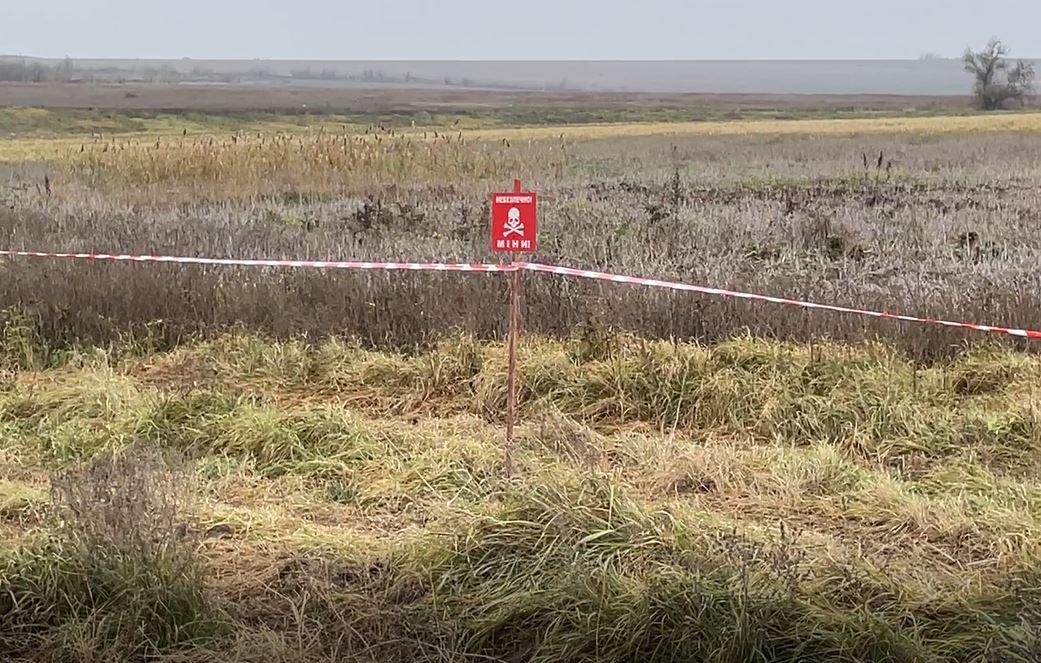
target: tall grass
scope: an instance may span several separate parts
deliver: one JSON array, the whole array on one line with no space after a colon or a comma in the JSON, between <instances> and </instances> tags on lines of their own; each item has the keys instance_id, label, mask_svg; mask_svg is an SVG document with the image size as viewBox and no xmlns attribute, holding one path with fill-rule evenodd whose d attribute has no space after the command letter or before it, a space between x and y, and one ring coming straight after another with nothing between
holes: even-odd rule
<instances>
[{"instance_id":1,"label":"tall grass","mask_svg":"<svg viewBox=\"0 0 1041 663\"><path fill-rule=\"evenodd\" d=\"M504 281L495 275L330 273L3 260L0 278L0 656L33 660L842 661L1035 661L1041 656L1041 527L1039 359L1015 341L673 293L526 275L516 479L502 479ZM781 135L798 127L759 124L769 135L720 138L688 125L684 136L604 134L594 126L577 143L541 128L508 136L339 131L102 139L62 158L0 168L0 243L11 248L118 251L218 256L488 261L487 194L519 175L543 195L540 260L888 310L1041 328L1038 135L1029 131L948 134L932 119L927 125L838 124L868 132L939 128L940 134ZM1035 116L983 122L1033 128ZM945 127L983 128L972 118Z\"/></svg>"},{"instance_id":2,"label":"tall grass","mask_svg":"<svg viewBox=\"0 0 1041 663\"><path fill-rule=\"evenodd\" d=\"M54 523L29 520L38 530L3 553L4 654L67 657L78 651L121 658L340 660L758 660L1031 661L1040 653L1036 558L1041 553L1038 358L987 346L923 368L889 345L780 344L746 338L709 346L588 333L566 340L530 339L521 352L523 407L516 454L517 479L504 481L502 451L503 347L460 336L419 354L384 354L334 340L285 342L234 333L167 353L106 353L55 358L50 368L15 370L0 397L0 425L15 486L47 469L61 468L52 484ZM141 445L184 456L190 483L154 454L138 451Z\"/></svg>"},{"instance_id":3,"label":"tall grass","mask_svg":"<svg viewBox=\"0 0 1041 663\"><path fill-rule=\"evenodd\" d=\"M625 139L509 146L418 136L356 137L316 132L302 136L227 136L210 143L164 139L86 152L94 167L71 176L51 173L51 197L42 188L46 167L22 167L11 174L28 189L10 191L11 207L0 208L0 242L16 248L96 250L219 256L489 261L487 194L519 174L543 193L540 261L896 311L1022 327L1039 327L1037 203L1038 164L1023 147L1036 141L1032 133L956 136L821 138L786 137ZM319 273L4 260L0 306L39 321L38 333L59 348L81 342L102 344L128 334L167 346L237 324L279 335L345 335L382 347L416 347L461 328L488 339L502 336L505 284L497 276L469 275ZM536 276L525 278L525 328L557 336L589 324L653 336L723 340L746 330L784 340L894 338L922 359L948 354L980 335L630 287Z\"/></svg>"},{"instance_id":4,"label":"tall grass","mask_svg":"<svg viewBox=\"0 0 1041 663\"><path fill-rule=\"evenodd\" d=\"M534 485L505 496L506 508L431 553L427 571L447 596L435 597L440 618L463 623L466 651L497 658L512 655L535 661L646 660L650 661L921 660L962 660L987 656L1024 661L1037 654L1037 642L1027 646L1000 626L1016 624L1027 603L999 595L966 596L917 595L914 589L872 577L869 568L842 567L808 559L793 534L783 529L771 539L757 541L684 515L647 511L605 480L589 479L577 485Z\"/></svg>"},{"instance_id":5,"label":"tall grass","mask_svg":"<svg viewBox=\"0 0 1041 663\"><path fill-rule=\"evenodd\" d=\"M160 653L205 644L220 632L220 624L202 585L201 569L184 516L183 503L187 496L182 478L170 472L157 455L132 450L97 458L84 470L63 472L52 480L52 500L58 525L55 536L4 557L0 585L0 650L6 657L49 650L61 657L114 657L124 660L142 660Z\"/></svg>"},{"instance_id":6,"label":"tall grass","mask_svg":"<svg viewBox=\"0 0 1041 663\"><path fill-rule=\"evenodd\" d=\"M506 142L478 142L463 137L462 133L429 132L400 134L391 129L374 128L361 134L353 130L296 133L251 134L243 131L221 136L163 137L150 142L134 138L92 144L81 154L72 156L70 175L86 176L89 186L115 196L126 193L151 194L151 200L220 200L274 196L332 196L367 187L408 186L417 181L478 182L505 179L529 169L524 164L536 154L530 142L511 149Z\"/></svg>"}]
</instances>

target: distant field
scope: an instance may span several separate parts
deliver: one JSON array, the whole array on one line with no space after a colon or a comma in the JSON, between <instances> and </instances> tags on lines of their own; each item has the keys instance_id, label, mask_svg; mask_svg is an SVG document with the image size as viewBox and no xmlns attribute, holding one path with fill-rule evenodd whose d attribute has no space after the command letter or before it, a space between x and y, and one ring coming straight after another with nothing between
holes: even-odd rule
<instances>
[{"instance_id":1,"label":"distant field","mask_svg":"<svg viewBox=\"0 0 1041 663\"><path fill-rule=\"evenodd\" d=\"M971 98L964 94L940 96L912 95L885 95L650 93L496 90L413 89L379 86L343 88L334 86L155 84L0 83L0 107L6 106L133 111L163 110L248 112L252 111L393 113L452 111L462 113L519 112L525 109L568 110L622 110L665 109L677 111L729 113L769 112L802 114L868 111L902 112L910 109L934 112L971 109Z\"/></svg>"},{"instance_id":2,"label":"distant field","mask_svg":"<svg viewBox=\"0 0 1041 663\"><path fill-rule=\"evenodd\" d=\"M570 139L652 136L658 135L731 136L773 134L818 135L856 135L910 133L960 133L986 131L1041 131L1041 113L1023 114L975 116L942 116L915 118L732 121L681 123L655 123L601 124L570 127L533 127L468 131L465 135L475 138L526 138L537 139L563 136Z\"/></svg>"},{"instance_id":3,"label":"distant field","mask_svg":"<svg viewBox=\"0 0 1041 663\"><path fill-rule=\"evenodd\" d=\"M74 60L76 69L105 80L199 80L288 85L351 88L376 83L409 87L439 87L447 90L486 87L545 90L614 91L673 93L678 92L779 94L849 94L962 95L972 88L959 59L932 58L915 60L802 61L374 61L149 60Z\"/></svg>"},{"instance_id":4,"label":"distant field","mask_svg":"<svg viewBox=\"0 0 1041 663\"><path fill-rule=\"evenodd\" d=\"M210 135L226 137L237 132L284 133L298 134L319 131L356 135L370 133L374 121L399 135L428 141L444 134L473 141L582 140L660 136L823 135L859 135L912 133L929 134L1041 130L1041 113L1004 113L985 115L927 115L835 118L707 120L683 121L678 111L667 121L649 119L645 121L602 121L609 112L604 110L599 117L580 116L578 121L551 125L544 116L531 123L524 118L500 114L453 115L442 113L374 116L362 114L340 115L298 115L272 114L234 115L198 113L176 114L79 113L35 108L0 108L0 122L7 126L6 138L0 135L0 162L77 159L89 147L100 149L105 140L116 140L124 144L150 143L156 140ZM562 109L561 116L575 118L576 114Z\"/></svg>"}]
</instances>

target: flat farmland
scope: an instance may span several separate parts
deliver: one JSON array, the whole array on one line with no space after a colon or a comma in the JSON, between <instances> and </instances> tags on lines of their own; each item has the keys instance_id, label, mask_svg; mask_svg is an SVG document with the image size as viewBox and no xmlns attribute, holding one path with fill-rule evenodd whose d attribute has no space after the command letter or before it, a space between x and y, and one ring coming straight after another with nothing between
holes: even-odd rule
<instances>
[{"instance_id":1,"label":"flat farmland","mask_svg":"<svg viewBox=\"0 0 1041 663\"><path fill-rule=\"evenodd\" d=\"M448 87L415 87L363 84L335 86L201 84L197 83L172 84L118 83L105 84L51 83L35 84L0 82L0 106L135 111L177 110L223 112L246 111L299 111L304 105L315 110L342 109L371 112L432 108L455 108L469 111L516 107L605 110L624 107L684 109L692 113L703 107L727 113L747 110L821 112L851 110L903 112L909 109L936 111L968 111L973 107L969 96L845 95L808 94L804 95L762 94L648 93L507 90L454 90Z\"/></svg>"},{"instance_id":2,"label":"flat farmland","mask_svg":"<svg viewBox=\"0 0 1041 663\"><path fill-rule=\"evenodd\" d=\"M0 654L5 660L330 661L1035 661L1041 654L1041 370L1036 341L533 273L525 276L519 370L520 422L511 478L503 466L506 278L496 274L368 273L3 258L0 265ZM778 101L505 93L387 92L378 101L349 90L336 111L291 114L275 90L265 106L213 96L192 111L146 88L95 89L97 109L24 96L26 107L0 110L9 130L0 142L0 249L99 251L215 257L494 262L488 248L488 194L520 178L540 195L540 262L917 315L1041 330L1041 118L1032 113L901 112L872 100L874 116L849 116L820 100L793 100L779 116L748 111Z\"/></svg>"}]
</instances>

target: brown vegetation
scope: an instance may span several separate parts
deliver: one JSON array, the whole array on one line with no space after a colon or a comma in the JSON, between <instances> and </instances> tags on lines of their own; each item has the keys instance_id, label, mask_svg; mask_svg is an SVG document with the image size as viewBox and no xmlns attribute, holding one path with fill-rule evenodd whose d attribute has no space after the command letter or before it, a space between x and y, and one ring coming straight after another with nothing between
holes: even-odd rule
<instances>
[{"instance_id":1,"label":"brown vegetation","mask_svg":"<svg viewBox=\"0 0 1041 663\"><path fill-rule=\"evenodd\" d=\"M270 111L322 113L345 111L367 113L422 111L461 112L502 111L518 106L535 113L539 110L568 110L573 115L583 110L600 111L624 108L685 110L694 118L706 111L722 113L752 113L769 111L784 114L872 111L901 113L909 109L938 112L967 110L971 108L970 96L836 95L706 94L702 93L608 93L537 91L422 89L214 85L80 84L43 83L39 84L0 83L0 105L66 109L88 109L122 111L176 110L218 112Z\"/></svg>"},{"instance_id":2,"label":"brown vegetation","mask_svg":"<svg viewBox=\"0 0 1041 663\"><path fill-rule=\"evenodd\" d=\"M23 188L10 190L0 217L0 243L13 248L85 250L276 258L493 261L487 249L487 193L518 173L544 194L540 261L872 308L1025 327L1041 326L1038 273L1041 245L1034 133L900 138L751 137L747 138L662 137L571 143L477 144L451 137L371 136L240 137L92 147L79 165L54 170L48 197L39 166L14 171ZM457 327L487 339L501 334L504 283L493 275L359 274L111 265L5 260L0 306L31 314L47 337L62 344L85 340L101 343L126 334L149 337L164 345L238 324L275 334L345 335L400 348L420 344ZM975 336L862 319L546 277L528 277L525 290L526 328L559 335L586 324L613 327L659 337L722 339L746 329L770 337L858 339L882 334L926 357L946 352Z\"/></svg>"},{"instance_id":3,"label":"brown vegetation","mask_svg":"<svg viewBox=\"0 0 1041 663\"><path fill-rule=\"evenodd\" d=\"M63 366L15 373L0 392L0 505L0 529L0 657L28 660L222 660L318 662L344 660L720 661L1033 661L1041 650L1037 559L1041 550L1038 358L985 347L924 369L884 344L803 346L738 339L712 347L585 334L563 341L529 338L520 352L524 415L513 481L502 480L501 415L505 369L502 348L458 336L417 357L371 352L338 341L281 343L234 333L167 353L124 358L102 351L67 357ZM2 347L5 360L31 366L25 344ZM55 471L51 498L38 488Z\"/></svg>"},{"instance_id":4,"label":"brown vegetation","mask_svg":"<svg viewBox=\"0 0 1041 663\"><path fill-rule=\"evenodd\" d=\"M504 479L502 433L506 364L501 339L505 282L499 275L354 273L3 259L0 276L0 658L16 661L509 661L758 661L1034 662L1041 656L1041 421L1040 358L990 336L537 275L525 275L525 336L519 352L521 411L512 479ZM151 136L87 141L55 162L27 140L32 159L0 166L0 246L44 250L122 251L206 256L488 261L488 194L518 175L541 194L541 261L922 314L1041 327L1041 165L1037 132L862 135L651 136L577 141L499 141L378 129L368 131Z\"/></svg>"}]
</instances>

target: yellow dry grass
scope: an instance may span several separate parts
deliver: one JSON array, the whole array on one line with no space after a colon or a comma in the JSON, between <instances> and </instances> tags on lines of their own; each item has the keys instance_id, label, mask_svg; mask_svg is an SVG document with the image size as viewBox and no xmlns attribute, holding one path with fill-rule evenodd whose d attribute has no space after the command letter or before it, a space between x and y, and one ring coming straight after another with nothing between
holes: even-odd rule
<instances>
[{"instance_id":1,"label":"yellow dry grass","mask_svg":"<svg viewBox=\"0 0 1041 663\"><path fill-rule=\"evenodd\" d=\"M1041 495L1036 410L1020 399L1041 376L1041 359L994 348L917 371L883 345L784 345L744 338L710 347L613 337L599 359L578 357L584 343L531 338L521 354L523 423L518 429L513 479L502 477L503 428L487 414L503 409L504 347L461 338L419 355L387 355L331 341L318 345L235 334L166 353L16 371L0 398L0 428L14 463L0 466L0 564L0 597L21 600L4 618L47 647L64 652L63 632L30 608L84 604L67 622L84 630L87 652L113 646L91 620L158 604L177 628L225 617L227 630L190 639L217 652L195 650L179 640L156 647L183 660L265 660L238 652L267 628L257 651L274 660L320 661L359 657L281 656L278 642L304 630L316 633L307 653L338 647L344 632L364 634L358 650L415 637L421 648L448 641L465 653L438 660L470 661L470 615L529 626L530 615L576 614L600 634L613 610L657 625L663 618L639 612L652 601L700 646L706 610L728 635L742 622L745 596L786 612L753 612L757 629L801 645L811 632L825 631L827 647L854 652L828 661L883 660L861 652L861 640L883 652L897 636L914 655L884 660L985 660L981 653L1004 647L992 660L1037 660L1002 655L1019 646L1018 624L1036 624L1035 599L1007 589L1036 586L1035 563L1041 554ZM153 456L136 454L114 476L166 509L156 533L192 532L192 558L206 573L193 581L230 610L224 613L160 585L164 602L149 601L141 580L122 580L120 602L97 605L91 588L114 575L80 563L43 513L72 513L59 492L45 492L47 472L105 457L138 441L190 458L177 503L161 502L133 483ZM133 533L135 511L116 498L102 516L123 528L98 558L106 562ZM652 644L682 640L669 630L647 636ZM444 622L449 631L428 634L414 625ZM0 658L21 644L0 636ZM645 660L626 651L595 660ZM618 632L650 628L624 619ZM97 486L93 473L81 473L78 485ZM669 654L671 660L714 660L707 657ZM468 638L454 645L456 628Z\"/></svg>"},{"instance_id":2,"label":"yellow dry grass","mask_svg":"<svg viewBox=\"0 0 1041 663\"><path fill-rule=\"evenodd\" d=\"M989 131L1041 131L1041 113L1021 114L887 118L717 121L705 122L596 124L562 127L536 127L501 129L484 129L467 132L467 137L495 139L507 138L546 139L563 137L574 140L665 135L703 135L707 136L791 134L828 135L899 134L904 133L935 134L962 133Z\"/></svg>"},{"instance_id":3,"label":"yellow dry grass","mask_svg":"<svg viewBox=\"0 0 1041 663\"><path fill-rule=\"evenodd\" d=\"M817 135L938 134L1021 131L1041 131L1041 113L1000 113L986 115L833 119L755 120L690 122L622 123L490 128L451 130L452 136L478 141L519 140L588 140L669 135L684 136L795 135ZM62 137L58 138L14 138L0 141L0 163L75 159L81 148L94 144L91 139ZM317 122L306 127L281 123L242 124L239 131L270 133L297 133L316 130L343 131L345 125ZM181 136L182 132L148 132L105 136L119 143L137 144L154 142L157 138ZM434 140L434 131L441 131L440 127L419 127L398 132L419 139ZM350 126L348 132L364 133L362 127Z\"/></svg>"}]
</instances>

